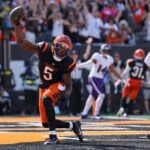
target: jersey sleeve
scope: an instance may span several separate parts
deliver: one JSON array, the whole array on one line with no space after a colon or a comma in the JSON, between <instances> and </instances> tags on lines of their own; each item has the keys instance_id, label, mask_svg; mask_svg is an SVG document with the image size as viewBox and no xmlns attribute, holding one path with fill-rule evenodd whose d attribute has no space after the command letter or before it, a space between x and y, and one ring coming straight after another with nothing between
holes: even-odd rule
<instances>
[{"instance_id":1,"label":"jersey sleeve","mask_svg":"<svg viewBox=\"0 0 150 150\"><path fill-rule=\"evenodd\" d=\"M77 68L81 69L88 68L90 67L88 66L91 66L93 58L94 60L95 58L97 61L96 57L95 53L94 53L89 60L85 61L81 63L77 64Z\"/></svg>"},{"instance_id":2,"label":"jersey sleeve","mask_svg":"<svg viewBox=\"0 0 150 150\"><path fill-rule=\"evenodd\" d=\"M149 52L144 61L147 65L149 68L150 66L150 52Z\"/></svg>"},{"instance_id":3,"label":"jersey sleeve","mask_svg":"<svg viewBox=\"0 0 150 150\"><path fill-rule=\"evenodd\" d=\"M99 57L99 54L98 53L94 53L91 58L92 59L96 59L96 61Z\"/></svg>"},{"instance_id":4,"label":"jersey sleeve","mask_svg":"<svg viewBox=\"0 0 150 150\"><path fill-rule=\"evenodd\" d=\"M110 56L109 59L109 65L110 67L113 63L114 65L114 61L113 57Z\"/></svg>"},{"instance_id":5,"label":"jersey sleeve","mask_svg":"<svg viewBox=\"0 0 150 150\"><path fill-rule=\"evenodd\" d=\"M38 54L42 53L47 50L47 49L49 45L47 42L40 42L38 43L37 44L38 50Z\"/></svg>"},{"instance_id":6,"label":"jersey sleeve","mask_svg":"<svg viewBox=\"0 0 150 150\"><path fill-rule=\"evenodd\" d=\"M132 59L128 59L126 62L126 66L132 67L134 63L133 59L131 58Z\"/></svg>"},{"instance_id":7,"label":"jersey sleeve","mask_svg":"<svg viewBox=\"0 0 150 150\"><path fill-rule=\"evenodd\" d=\"M72 59L70 63L67 65L67 69L66 69L65 73L69 73L73 71L76 66L76 61L75 61Z\"/></svg>"}]
</instances>

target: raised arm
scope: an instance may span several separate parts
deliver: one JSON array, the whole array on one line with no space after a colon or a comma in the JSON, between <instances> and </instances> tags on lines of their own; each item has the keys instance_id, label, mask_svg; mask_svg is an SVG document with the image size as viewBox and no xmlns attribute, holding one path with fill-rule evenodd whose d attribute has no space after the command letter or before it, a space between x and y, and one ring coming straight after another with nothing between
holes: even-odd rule
<instances>
[{"instance_id":1,"label":"raised arm","mask_svg":"<svg viewBox=\"0 0 150 150\"><path fill-rule=\"evenodd\" d=\"M87 46L83 55L83 59L85 60L89 60L88 59L91 53L91 48L93 40L93 38L89 37L91 38L87 38L89 39L86 41Z\"/></svg>"},{"instance_id":2,"label":"raised arm","mask_svg":"<svg viewBox=\"0 0 150 150\"><path fill-rule=\"evenodd\" d=\"M16 40L17 44L18 44L23 48L28 51L35 52L37 53L38 52L38 48L36 44L29 41L25 39L24 39L21 26L21 22L20 24L22 17L23 19L24 11L22 7L17 7L13 9L10 13L10 20L11 22L14 26L14 30L16 38Z\"/></svg>"},{"instance_id":3,"label":"raised arm","mask_svg":"<svg viewBox=\"0 0 150 150\"><path fill-rule=\"evenodd\" d=\"M38 51L37 45L25 39L24 39L21 26L20 24L18 25L14 25L14 29L16 37L16 40L17 44L18 44L23 48L28 51L35 52L37 53Z\"/></svg>"}]
</instances>

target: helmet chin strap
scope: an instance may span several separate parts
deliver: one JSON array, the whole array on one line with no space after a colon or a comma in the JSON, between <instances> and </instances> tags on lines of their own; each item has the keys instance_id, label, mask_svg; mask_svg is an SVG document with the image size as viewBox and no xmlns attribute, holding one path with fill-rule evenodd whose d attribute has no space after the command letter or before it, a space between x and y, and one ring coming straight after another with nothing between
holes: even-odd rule
<instances>
[{"instance_id":1,"label":"helmet chin strap","mask_svg":"<svg viewBox=\"0 0 150 150\"><path fill-rule=\"evenodd\" d=\"M54 51L53 55L53 59L54 57L55 61L59 62L63 60L65 57L65 56L62 58L57 57L57 56Z\"/></svg>"},{"instance_id":2,"label":"helmet chin strap","mask_svg":"<svg viewBox=\"0 0 150 150\"><path fill-rule=\"evenodd\" d=\"M56 59L54 60L59 62L63 59L58 58L54 53L53 58Z\"/></svg>"}]
</instances>

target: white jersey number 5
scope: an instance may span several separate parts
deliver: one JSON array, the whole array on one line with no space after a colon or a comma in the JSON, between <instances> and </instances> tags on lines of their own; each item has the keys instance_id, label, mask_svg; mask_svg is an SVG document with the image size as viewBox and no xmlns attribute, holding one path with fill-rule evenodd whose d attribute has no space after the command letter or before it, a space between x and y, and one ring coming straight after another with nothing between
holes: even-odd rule
<instances>
[{"instance_id":1,"label":"white jersey number 5","mask_svg":"<svg viewBox=\"0 0 150 150\"><path fill-rule=\"evenodd\" d=\"M52 73L54 70L48 66L45 66L44 71L44 79L47 80L52 80Z\"/></svg>"}]
</instances>

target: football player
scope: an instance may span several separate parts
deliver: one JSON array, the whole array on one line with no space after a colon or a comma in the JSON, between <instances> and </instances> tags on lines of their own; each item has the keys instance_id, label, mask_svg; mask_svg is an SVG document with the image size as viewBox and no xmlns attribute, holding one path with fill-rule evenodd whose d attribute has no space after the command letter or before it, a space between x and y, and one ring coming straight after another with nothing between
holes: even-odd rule
<instances>
[{"instance_id":1,"label":"football player","mask_svg":"<svg viewBox=\"0 0 150 150\"><path fill-rule=\"evenodd\" d=\"M149 68L150 68L150 51L145 58L144 62L146 63Z\"/></svg>"},{"instance_id":2,"label":"football player","mask_svg":"<svg viewBox=\"0 0 150 150\"><path fill-rule=\"evenodd\" d=\"M88 112L90 109L92 105L94 100L96 99L96 105L94 114L93 119L99 119L101 118L99 114L101 106L102 106L104 98L105 98L105 93L104 80L103 80L105 72L109 70L110 71L118 78L122 80L121 76L119 74L116 70L113 64L114 62L113 58L109 55L109 51L111 50L111 46L108 44L102 44L100 50L100 52L97 52L92 55L91 59L90 59L87 61L77 65L78 68L85 68L90 66L88 65L92 65L90 73L88 77L92 88L91 93L90 93L85 105L84 110L83 110L81 118L83 119L87 119L88 117Z\"/></svg>"},{"instance_id":3,"label":"football player","mask_svg":"<svg viewBox=\"0 0 150 150\"><path fill-rule=\"evenodd\" d=\"M149 52L146 57L144 61L150 69L150 52ZM148 138L150 139L150 134L148 134L147 137Z\"/></svg>"},{"instance_id":4,"label":"football player","mask_svg":"<svg viewBox=\"0 0 150 150\"><path fill-rule=\"evenodd\" d=\"M68 55L72 49L72 42L70 38L66 35L60 35L56 37L51 46L49 43L45 42L41 42L36 44L31 42L26 39L23 38L20 21L20 19L16 20L16 18L12 16L17 16L19 12L18 11L20 10L16 9L10 14L11 21L14 26L14 30L16 35L16 40L19 45L26 50L33 52L37 54L39 59L39 72L40 76L39 93L39 107L41 120L43 127L49 128L49 138L43 143L46 144L55 144L59 143L56 132L56 128L68 128L72 130L78 137L81 142L83 141L83 136L81 130L81 125L79 121L75 122L67 122L56 119L55 118L55 113L54 108L55 104L60 98L63 94L67 94L69 95L71 91L71 79L70 74L76 65L76 61L75 63L72 58Z\"/></svg>"},{"instance_id":5,"label":"football player","mask_svg":"<svg viewBox=\"0 0 150 150\"><path fill-rule=\"evenodd\" d=\"M145 75L146 71L148 68L146 64L144 62L145 54L143 49L136 49L133 55L134 58L128 59L127 62L126 67L123 73L122 72L122 76L127 76L128 74L128 78L127 80L128 82L124 85L122 93L122 97L121 106L117 114L117 116L122 116L127 117L128 114L132 114L134 102L135 102L138 94L141 87L142 80L146 79L145 78ZM127 102L128 98L130 99L128 103Z\"/></svg>"}]
</instances>

